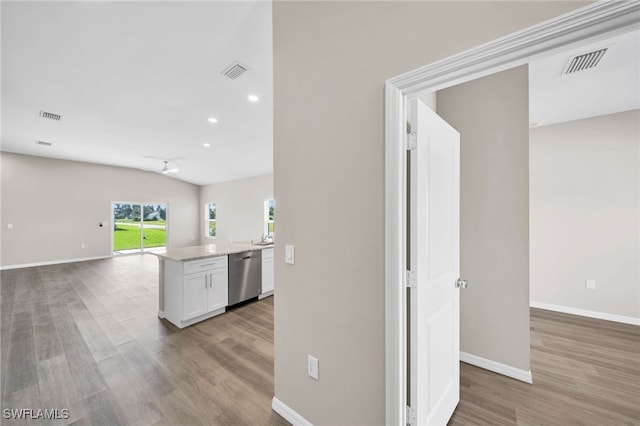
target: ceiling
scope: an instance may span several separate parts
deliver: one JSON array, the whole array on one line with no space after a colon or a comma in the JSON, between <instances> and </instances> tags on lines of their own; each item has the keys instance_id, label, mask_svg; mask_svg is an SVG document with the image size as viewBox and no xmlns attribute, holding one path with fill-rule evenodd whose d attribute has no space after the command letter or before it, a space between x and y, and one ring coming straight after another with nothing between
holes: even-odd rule
<instances>
[{"instance_id":1,"label":"ceiling","mask_svg":"<svg viewBox=\"0 0 640 426\"><path fill-rule=\"evenodd\" d=\"M172 177L196 184L205 184L273 173L273 82L271 2L257 1L156 2L2 2L2 151L136 168L158 172L164 167L163 160L169 160L169 168L180 169ZM530 63L530 123L539 126L640 108L640 35L634 31L607 41L583 46ZM562 73L569 57L603 47L609 48L595 68L568 75ZM222 75L222 71L238 60L250 69L233 81ZM63 115L60 121L41 118L40 111ZM258 103L247 100L250 93L259 96ZM38 145L36 141L49 142L51 146ZM209 117L215 117L219 122L210 124Z\"/></svg>"},{"instance_id":2,"label":"ceiling","mask_svg":"<svg viewBox=\"0 0 640 426\"><path fill-rule=\"evenodd\" d=\"M640 32L632 31L608 40L585 45L529 63L530 105L530 124L534 127L626 111L640 108ZM566 75L563 72L569 58L603 48L608 48L595 67Z\"/></svg>"},{"instance_id":3,"label":"ceiling","mask_svg":"<svg viewBox=\"0 0 640 426\"><path fill-rule=\"evenodd\" d=\"M2 151L160 171L164 165L162 160L169 160L169 168L180 168L172 177L196 184L205 184L271 173L273 169L272 29L271 3L266 1L184 2L12 2L2 1ZM237 60L250 69L233 81L220 73ZM41 118L40 111L63 115L60 121ZM250 93L259 96L258 103L247 100ZM51 146L38 145L36 141L47 141ZM208 117L215 117L219 122L210 124Z\"/></svg>"}]
</instances>

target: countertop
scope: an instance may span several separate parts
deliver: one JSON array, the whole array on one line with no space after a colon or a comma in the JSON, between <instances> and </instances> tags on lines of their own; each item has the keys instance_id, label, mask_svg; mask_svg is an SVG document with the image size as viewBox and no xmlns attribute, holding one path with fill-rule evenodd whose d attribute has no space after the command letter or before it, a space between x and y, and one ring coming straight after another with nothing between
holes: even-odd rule
<instances>
[{"instance_id":1,"label":"countertop","mask_svg":"<svg viewBox=\"0 0 640 426\"><path fill-rule=\"evenodd\" d=\"M252 244L250 241L245 243L231 243L213 244L176 248L167 250L164 252L155 252L151 253L161 258L176 261L188 261L208 258L249 251L253 251L273 248L273 244L265 246Z\"/></svg>"}]
</instances>

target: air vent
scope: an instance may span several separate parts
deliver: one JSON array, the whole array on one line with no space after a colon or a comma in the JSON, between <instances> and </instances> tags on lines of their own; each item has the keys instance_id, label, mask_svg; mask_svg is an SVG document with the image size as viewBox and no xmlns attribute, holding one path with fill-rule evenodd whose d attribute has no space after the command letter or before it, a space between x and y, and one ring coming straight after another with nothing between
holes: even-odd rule
<instances>
[{"instance_id":1,"label":"air vent","mask_svg":"<svg viewBox=\"0 0 640 426\"><path fill-rule=\"evenodd\" d=\"M49 119L53 120L60 121L62 117L62 115L52 113L44 111L40 111L40 115L42 118Z\"/></svg>"},{"instance_id":2,"label":"air vent","mask_svg":"<svg viewBox=\"0 0 640 426\"><path fill-rule=\"evenodd\" d=\"M231 79L235 79L249 70L246 66L240 63L236 62L222 72L223 75Z\"/></svg>"},{"instance_id":3,"label":"air vent","mask_svg":"<svg viewBox=\"0 0 640 426\"><path fill-rule=\"evenodd\" d=\"M573 74L573 73L593 68L598 65L600 61L608 49L609 48L604 48L599 50L594 51L569 58L563 74Z\"/></svg>"},{"instance_id":4,"label":"air vent","mask_svg":"<svg viewBox=\"0 0 640 426\"><path fill-rule=\"evenodd\" d=\"M44 146L52 146L52 143L48 142L42 141L37 140L36 143L36 144Z\"/></svg>"}]
</instances>

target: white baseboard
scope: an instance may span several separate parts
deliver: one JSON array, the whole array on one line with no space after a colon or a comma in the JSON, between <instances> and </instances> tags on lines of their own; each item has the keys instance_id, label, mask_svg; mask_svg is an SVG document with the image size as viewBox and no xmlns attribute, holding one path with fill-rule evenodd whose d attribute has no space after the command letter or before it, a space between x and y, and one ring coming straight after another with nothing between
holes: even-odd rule
<instances>
[{"instance_id":1,"label":"white baseboard","mask_svg":"<svg viewBox=\"0 0 640 426\"><path fill-rule=\"evenodd\" d=\"M15 265L0 266L0 270L4 270L24 268L31 267L43 266L61 264L77 262L93 260L97 260L110 258L114 257L111 255L104 256L98 256L81 258L61 260L41 262L32 263Z\"/></svg>"},{"instance_id":2,"label":"white baseboard","mask_svg":"<svg viewBox=\"0 0 640 426\"><path fill-rule=\"evenodd\" d=\"M506 376L531 384L532 382L532 377L531 370L527 371L494 361L461 351L460 354L460 361Z\"/></svg>"},{"instance_id":3,"label":"white baseboard","mask_svg":"<svg viewBox=\"0 0 640 426\"><path fill-rule=\"evenodd\" d=\"M564 313L587 317L634 325L640 326L640 318L631 317L605 313L596 311L585 310L571 307L562 306L539 302L530 301L530 307L554 311Z\"/></svg>"},{"instance_id":4,"label":"white baseboard","mask_svg":"<svg viewBox=\"0 0 640 426\"><path fill-rule=\"evenodd\" d=\"M299 414L275 397L273 397L272 404L272 409L290 423L294 426L313 426L311 423Z\"/></svg>"}]
</instances>

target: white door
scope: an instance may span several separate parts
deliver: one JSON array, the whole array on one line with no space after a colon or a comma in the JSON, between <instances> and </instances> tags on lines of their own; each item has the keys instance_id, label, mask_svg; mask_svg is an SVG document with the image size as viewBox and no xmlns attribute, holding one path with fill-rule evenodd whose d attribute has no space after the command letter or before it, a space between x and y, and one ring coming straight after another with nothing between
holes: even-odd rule
<instances>
[{"instance_id":1,"label":"white door","mask_svg":"<svg viewBox=\"0 0 640 426\"><path fill-rule=\"evenodd\" d=\"M204 314L208 312L207 298L209 283L209 271L186 275L184 276L183 299L183 316L182 320L188 320Z\"/></svg>"},{"instance_id":2,"label":"white door","mask_svg":"<svg viewBox=\"0 0 640 426\"><path fill-rule=\"evenodd\" d=\"M445 425L450 418L459 400L459 291L456 287L459 271L459 133L419 100L411 100L409 104L409 121L415 135L416 147L410 151L410 176L409 265L415 285L409 292L409 392L410 420L420 425Z\"/></svg>"},{"instance_id":3,"label":"white door","mask_svg":"<svg viewBox=\"0 0 640 426\"><path fill-rule=\"evenodd\" d=\"M220 268L209 271L210 276L208 298L208 306L207 310L208 312L223 308L228 305L228 268L225 266L224 268Z\"/></svg>"}]
</instances>

